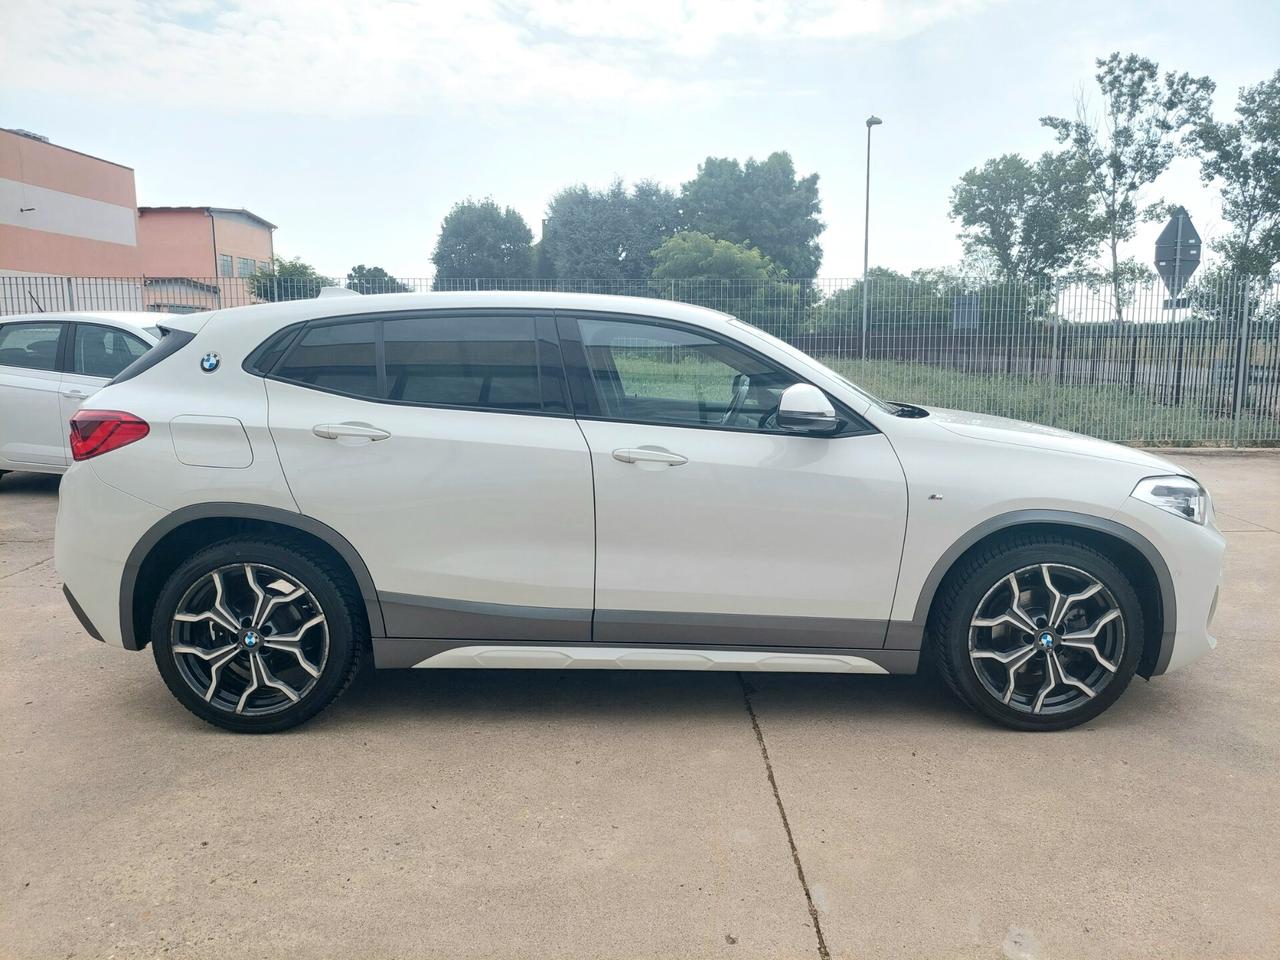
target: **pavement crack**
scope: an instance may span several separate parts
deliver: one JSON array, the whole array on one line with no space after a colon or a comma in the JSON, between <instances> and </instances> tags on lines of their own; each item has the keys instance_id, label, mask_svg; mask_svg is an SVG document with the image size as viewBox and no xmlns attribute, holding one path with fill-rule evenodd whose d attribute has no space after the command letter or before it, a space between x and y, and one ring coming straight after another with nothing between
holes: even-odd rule
<instances>
[{"instance_id":1,"label":"pavement crack","mask_svg":"<svg viewBox=\"0 0 1280 960\"><path fill-rule=\"evenodd\" d=\"M830 960L830 953L823 934L818 913L808 884L795 840L782 799L758 718L751 702L748 687L741 672L737 674L742 691L745 705L761 754L767 776L787 840L798 879L803 891L817 941L818 957L822 960Z\"/></svg>"},{"instance_id":2,"label":"pavement crack","mask_svg":"<svg viewBox=\"0 0 1280 960\"><path fill-rule=\"evenodd\" d=\"M0 577L0 581L3 581L39 566L52 561L53 557L48 557L30 565L11 572Z\"/></svg>"}]
</instances>

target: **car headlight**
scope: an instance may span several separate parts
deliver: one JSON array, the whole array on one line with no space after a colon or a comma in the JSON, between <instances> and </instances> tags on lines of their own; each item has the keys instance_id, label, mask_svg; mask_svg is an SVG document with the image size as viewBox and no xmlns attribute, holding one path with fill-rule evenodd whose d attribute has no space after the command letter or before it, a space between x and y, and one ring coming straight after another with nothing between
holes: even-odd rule
<instances>
[{"instance_id":1,"label":"car headlight","mask_svg":"<svg viewBox=\"0 0 1280 960\"><path fill-rule=\"evenodd\" d=\"M1198 524L1205 524L1209 503L1208 493L1195 480L1184 476L1159 476L1142 479L1136 486L1131 496Z\"/></svg>"}]
</instances>

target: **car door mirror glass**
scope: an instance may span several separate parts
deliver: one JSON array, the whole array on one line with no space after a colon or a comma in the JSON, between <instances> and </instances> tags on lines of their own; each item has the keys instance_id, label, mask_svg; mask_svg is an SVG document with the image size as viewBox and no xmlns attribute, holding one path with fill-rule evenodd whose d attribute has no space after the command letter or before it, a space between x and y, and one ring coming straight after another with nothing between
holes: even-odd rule
<instances>
[{"instance_id":1,"label":"car door mirror glass","mask_svg":"<svg viewBox=\"0 0 1280 960\"><path fill-rule=\"evenodd\" d=\"M797 383L787 388L781 395L776 420L779 427L790 431L806 433L821 433L835 431L841 425L832 403L820 389L808 383Z\"/></svg>"}]
</instances>

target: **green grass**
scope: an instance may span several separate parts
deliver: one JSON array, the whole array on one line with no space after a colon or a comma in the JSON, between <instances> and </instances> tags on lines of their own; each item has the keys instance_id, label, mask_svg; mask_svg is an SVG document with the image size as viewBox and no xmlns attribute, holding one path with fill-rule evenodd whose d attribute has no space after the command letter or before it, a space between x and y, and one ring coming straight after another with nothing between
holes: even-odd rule
<instances>
[{"instance_id":1,"label":"green grass","mask_svg":"<svg viewBox=\"0 0 1280 960\"><path fill-rule=\"evenodd\" d=\"M1084 386L1053 384L1047 379L972 374L928 365L896 361L852 361L823 357L825 364L877 396L929 406L949 407L1047 424L1117 442L1156 445L1230 445L1232 436L1232 421L1229 411L1216 411L1203 397L1188 395L1180 405L1164 404L1119 385ZM1240 440L1243 445L1274 445L1280 442L1280 421L1250 410L1241 421Z\"/></svg>"}]
</instances>

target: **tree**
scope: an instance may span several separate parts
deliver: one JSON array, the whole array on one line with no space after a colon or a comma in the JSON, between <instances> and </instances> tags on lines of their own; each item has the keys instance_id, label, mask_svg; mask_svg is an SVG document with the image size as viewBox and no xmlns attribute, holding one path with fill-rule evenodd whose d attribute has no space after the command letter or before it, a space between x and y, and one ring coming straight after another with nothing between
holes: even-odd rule
<instances>
[{"instance_id":1,"label":"tree","mask_svg":"<svg viewBox=\"0 0 1280 960\"><path fill-rule=\"evenodd\" d=\"M1265 277L1280 260L1280 69L1270 78L1252 87L1242 88L1236 108L1237 122L1219 122L1207 116L1194 128L1190 139L1200 153L1202 180L1207 184L1218 180L1221 184L1224 219L1233 226L1230 234L1214 244L1233 270L1251 277Z\"/></svg>"},{"instance_id":2,"label":"tree","mask_svg":"<svg viewBox=\"0 0 1280 960\"><path fill-rule=\"evenodd\" d=\"M431 259L435 267L434 287L439 290L448 282L462 279L477 280L497 280L528 279L533 276L532 232L520 214L510 207L500 208L490 197L478 202L469 200L455 204L443 220L440 233Z\"/></svg>"},{"instance_id":3,"label":"tree","mask_svg":"<svg viewBox=\"0 0 1280 960\"><path fill-rule=\"evenodd\" d=\"M334 279L318 273L314 267L297 257L290 259L276 259L269 269L258 271L249 281L254 299L269 301L284 301L317 297L322 287L335 285Z\"/></svg>"},{"instance_id":4,"label":"tree","mask_svg":"<svg viewBox=\"0 0 1280 960\"><path fill-rule=\"evenodd\" d=\"M768 280L780 278L781 273L768 257L748 246L718 239L697 231L684 231L667 238L653 253L655 265L652 275L654 279L679 279L710 278L726 280Z\"/></svg>"},{"instance_id":5,"label":"tree","mask_svg":"<svg viewBox=\"0 0 1280 960\"><path fill-rule=\"evenodd\" d=\"M965 229L960 235L970 256L986 254L995 259L1001 279L1038 283L1086 261L1101 240L1103 227L1095 199L1079 161L1066 153L1046 153L1033 164L1017 154L1002 155L966 172L952 191L950 215Z\"/></svg>"},{"instance_id":6,"label":"tree","mask_svg":"<svg viewBox=\"0 0 1280 960\"><path fill-rule=\"evenodd\" d=\"M1140 209L1141 193L1167 169L1177 151L1177 134L1206 115L1214 84L1209 78L1168 72L1161 79L1156 62L1133 54L1122 56L1118 52L1097 61L1096 79L1103 97L1101 124L1088 114L1085 103L1079 103L1075 120L1050 116L1042 117L1041 123L1053 130L1084 174L1101 207L1118 320L1123 320L1119 245L1133 237L1139 217L1165 208L1159 202L1147 210Z\"/></svg>"},{"instance_id":7,"label":"tree","mask_svg":"<svg viewBox=\"0 0 1280 960\"><path fill-rule=\"evenodd\" d=\"M763 161L749 159L744 166L734 159L709 157L698 168L697 176L682 186L681 201L683 227L736 243L747 243L758 249L793 278L816 277L823 255L817 239L825 225L817 218L821 211L817 173L798 179L789 153L776 151Z\"/></svg>"},{"instance_id":8,"label":"tree","mask_svg":"<svg viewBox=\"0 0 1280 960\"><path fill-rule=\"evenodd\" d=\"M347 284L348 288L362 294L373 294L410 292L412 288L393 277L385 269L376 266L368 267L362 264L352 267L347 276Z\"/></svg>"},{"instance_id":9,"label":"tree","mask_svg":"<svg viewBox=\"0 0 1280 960\"><path fill-rule=\"evenodd\" d=\"M653 267L653 252L678 226L678 204L674 194L652 181L640 181L628 192L621 181L614 181L606 191L595 191L582 184L565 188L555 195L549 204L545 235L542 242L551 271L555 276L566 279L641 280L649 276Z\"/></svg>"}]
</instances>

